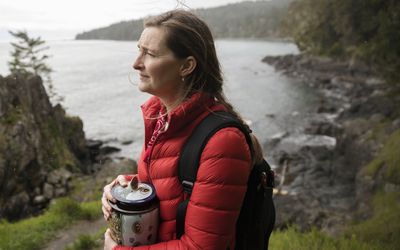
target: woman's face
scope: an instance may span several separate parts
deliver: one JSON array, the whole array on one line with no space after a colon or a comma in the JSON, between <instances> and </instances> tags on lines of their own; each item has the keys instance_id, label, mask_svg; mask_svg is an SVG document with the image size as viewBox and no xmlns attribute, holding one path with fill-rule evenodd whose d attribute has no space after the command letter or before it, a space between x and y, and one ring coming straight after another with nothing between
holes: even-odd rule
<instances>
[{"instance_id":1,"label":"woman's face","mask_svg":"<svg viewBox=\"0 0 400 250\"><path fill-rule=\"evenodd\" d=\"M184 60L176 58L171 50L166 45L166 35L163 29L156 27L146 27L142 33L138 43L139 54L133 66L134 69L139 71L140 78L139 91L146 92L164 99L172 100L178 98L182 92L182 88L183 84L182 80L181 71Z\"/></svg>"}]
</instances>

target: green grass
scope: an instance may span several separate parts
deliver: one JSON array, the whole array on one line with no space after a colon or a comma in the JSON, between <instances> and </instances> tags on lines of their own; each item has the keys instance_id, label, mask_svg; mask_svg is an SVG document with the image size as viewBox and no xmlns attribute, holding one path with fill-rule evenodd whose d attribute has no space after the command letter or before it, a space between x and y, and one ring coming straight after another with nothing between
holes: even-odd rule
<instances>
[{"instance_id":1,"label":"green grass","mask_svg":"<svg viewBox=\"0 0 400 250\"><path fill-rule=\"evenodd\" d=\"M391 182L396 184L400 184L400 150L399 152L400 146L400 128L390 135L383 148L376 158L366 167L364 173L373 177L375 177L379 171L383 171L383 176L385 181Z\"/></svg>"},{"instance_id":2,"label":"green grass","mask_svg":"<svg viewBox=\"0 0 400 250\"><path fill-rule=\"evenodd\" d=\"M378 250L382 249L377 246L365 243L359 240L354 237L350 238L341 237L337 239L335 239L321 232L316 229L312 229L310 232L302 233L298 231L295 227L291 227L286 230L282 231L274 231L270 239L269 249L276 250L343 250Z\"/></svg>"},{"instance_id":3,"label":"green grass","mask_svg":"<svg viewBox=\"0 0 400 250\"><path fill-rule=\"evenodd\" d=\"M395 250L400 249L400 217L400 192L386 192L380 191L375 194L372 200L373 212L373 216L365 221L357 222L353 225L347 228L341 237L337 238L333 238L313 228L310 232L303 233L299 232L294 226L284 231L274 231L270 240L270 249L277 250L317 250L321 249L328 250L362 250L366 249L371 250L379 250L383 249L388 250Z\"/></svg>"},{"instance_id":4,"label":"green grass","mask_svg":"<svg viewBox=\"0 0 400 250\"><path fill-rule=\"evenodd\" d=\"M97 218L101 215L100 201L84 203L80 204L68 198L62 198L55 201L46 212L42 215L24 220L14 223L10 223L3 220L0 224L0 250L16 249L23 250L27 249L32 250L41 248L47 240L51 239L57 231L69 225L74 221L83 219L90 220Z\"/></svg>"},{"instance_id":5,"label":"green grass","mask_svg":"<svg viewBox=\"0 0 400 250\"><path fill-rule=\"evenodd\" d=\"M356 222L348 227L339 238L333 238L315 229L305 233L299 232L294 226L284 231L275 231L272 235L270 241L270 249L277 250L292 250L343 249L355 250L372 249L370 250L380 249L391 250L400 249L400 191L384 192L383 184L371 199L372 217L366 220ZM383 177L382 183L390 182L399 185L400 183L400 130L397 130L388 137L382 149L371 163L363 169L364 173L376 178L378 174ZM379 127L377 130L383 129Z\"/></svg>"},{"instance_id":6,"label":"green grass","mask_svg":"<svg viewBox=\"0 0 400 250\"><path fill-rule=\"evenodd\" d=\"M367 220L350 227L345 234L355 236L364 242L374 244L379 244L382 249L399 249L400 247L400 197L400 192L386 192L380 191L374 195L372 202L373 208L373 217Z\"/></svg>"},{"instance_id":7,"label":"green grass","mask_svg":"<svg viewBox=\"0 0 400 250\"><path fill-rule=\"evenodd\" d=\"M96 238L90 235L80 235L78 239L70 246L64 249L67 250L90 250L95 248L99 246L99 243L98 243Z\"/></svg>"},{"instance_id":8,"label":"green grass","mask_svg":"<svg viewBox=\"0 0 400 250\"><path fill-rule=\"evenodd\" d=\"M391 126L392 121L387 119L385 119L385 120L374 125L372 129L368 135L367 134L367 139L371 141L378 142L378 143L383 141L388 135L388 134L386 131L387 127L390 126Z\"/></svg>"},{"instance_id":9,"label":"green grass","mask_svg":"<svg viewBox=\"0 0 400 250\"><path fill-rule=\"evenodd\" d=\"M100 248L101 245L103 241L104 235L105 230L106 232L106 227L104 227L99 230L96 234L92 235L84 234L79 236L72 244L68 246L65 250L91 250Z\"/></svg>"},{"instance_id":10,"label":"green grass","mask_svg":"<svg viewBox=\"0 0 400 250\"><path fill-rule=\"evenodd\" d=\"M90 201L101 200L101 199L103 192L103 188L105 184L103 181L95 179L94 180L92 176L83 176L81 177L72 179L72 184L73 188L69 196L71 197L75 200L78 200L83 202Z\"/></svg>"}]
</instances>

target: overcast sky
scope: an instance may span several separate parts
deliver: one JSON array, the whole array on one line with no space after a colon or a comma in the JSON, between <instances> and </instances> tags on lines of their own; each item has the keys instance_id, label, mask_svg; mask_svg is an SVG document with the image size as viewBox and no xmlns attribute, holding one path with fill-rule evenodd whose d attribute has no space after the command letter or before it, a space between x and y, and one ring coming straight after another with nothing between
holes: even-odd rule
<instances>
[{"instance_id":1,"label":"overcast sky","mask_svg":"<svg viewBox=\"0 0 400 250\"><path fill-rule=\"evenodd\" d=\"M213 7L230 3L239 2L244 0L141 0L63 0L0 0L0 40L9 40L8 30L26 29L30 34L37 36L41 36L45 39L73 39L76 33L104 26L124 20L138 19L145 16L158 13L176 8L178 2L182 2L191 8Z\"/></svg>"}]
</instances>

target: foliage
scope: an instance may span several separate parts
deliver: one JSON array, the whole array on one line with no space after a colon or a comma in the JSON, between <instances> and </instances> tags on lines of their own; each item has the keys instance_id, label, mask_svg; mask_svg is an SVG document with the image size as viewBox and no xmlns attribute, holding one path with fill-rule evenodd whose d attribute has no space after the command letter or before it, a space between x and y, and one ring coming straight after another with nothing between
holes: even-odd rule
<instances>
[{"instance_id":1,"label":"foliage","mask_svg":"<svg viewBox=\"0 0 400 250\"><path fill-rule=\"evenodd\" d=\"M397 249L400 245L400 226L398 222L400 219L400 192L389 192L385 193L381 191L373 197L373 218L361 222L352 226L346 231L345 235L356 237L360 240L368 244L380 245L380 249Z\"/></svg>"},{"instance_id":2,"label":"foliage","mask_svg":"<svg viewBox=\"0 0 400 250\"><path fill-rule=\"evenodd\" d=\"M98 249L100 246L103 240L104 236L104 232L106 231L106 227L104 227L100 229L99 228L98 232L93 235L85 234L81 235L69 246L64 250L87 250Z\"/></svg>"},{"instance_id":3,"label":"foliage","mask_svg":"<svg viewBox=\"0 0 400 250\"><path fill-rule=\"evenodd\" d=\"M70 224L74 221L82 219L87 219L91 220L100 216L101 214L100 205L100 201L79 204L68 198L57 199L50 207L49 210L42 215L14 223L10 223L5 221L0 222L0 250L11 249L40 249L46 241L50 239L59 230Z\"/></svg>"},{"instance_id":4,"label":"foliage","mask_svg":"<svg viewBox=\"0 0 400 250\"><path fill-rule=\"evenodd\" d=\"M49 56L45 54L43 55L40 53L50 48L46 46L42 46L46 43L40 37L36 38L30 38L26 31L20 31L14 32L10 31L8 32L19 41L15 43L13 41L11 44L14 50L11 53L12 61L8 62L9 68L12 74L19 74L23 73L28 72L38 75L42 74L48 77L52 71L50 67L45 63Z\"/></svg>"},{"instance_id":5,"label":"foliage","mask_svg":"<svg viewBox=\"0 0 400 250\"><path fill-rule=\"evenodd\" d=\"M377 157L365 168L365 173L372 176L376 176L377 173L382 170L383 177L385 181L390 182L397 184L400 184L400 156L399 152L400 144L400 129L399 129L390 135L383 148L379 153Z\"/></svg>"},{"instance_id":6,"label":"foliage","mask_svg":"<svg viewBox=\"0 0 400 250\"><path fill-rule=\"evenodd\" d=\"M70 246L65 249L66 250L90 250L95 248L99 246L99 242L98 242L96 237L89 235L83 234L85 235L80 235L76 241Z\"/></svg>"},{"instance_id":7,"label":"foliage","mask_svg":"<svg viewBox=\"0 0 400 250\"><path fill-rule=\"evenodd\" d=\"M299 232L295 227L291 227L283 231L274 231L271 236L270 243L270 249L279 250L317 250L321 249L328 250L374 250L383 249L376 245L368 244L354 237L348 238L342 237L335 239L321 232L316 229L312 229L311 231L304 233Z\"/></svg>"},{"instance_id":8,"label":"foliage","mask_svg":"<svg viewBox=\"0 0 400 250\"><path fill-rule=\"evenodd\" d=\"M215 37L220 38L257 38L280 37L279 29L280 31L281 22L287 13L288 7L291 0L280 0L278 1L267 1L245 2L207 9L200 9L195 12L207 22Z\"/></svg>"},{"instance_id":9,"label":"foliage","mask_svg":"<svg viewBox=\"0 0 400 250\"><path fill-rule=\"evenodd\" d=\"M397 249L400 244L400 224L396 222L400 221L400 191L389 192L379 191L374 196L372 200L372 217L368 219L364 219L356 222L345 230L342 235L336 238L330 237L314 228L311 231L303 233L293 226L283 231L274 231L271 236L270 243L270 248L276 250L311 250L315 249L340 250L361 250L388 249L386 250Z\"/></svg>"},{"instance_id":10,"label":"foliage","mask_svg":"<svg viewBox=\"0 0 400 250\"><path fill-rule=\"evenodd\" d=\"M113 40L138 40L143 29L143 20L141 19L139 20L125 21L113 24L109 26L81 33L76 36L76 39L90 39Z\"/></svg>"},{"instance_id":11,"label":"foliage","mask_svg":"<svg viewBox=\"0 0 400 250\"><path fill-rule=\"evenodd\" d=\"M46 86L49 96L59 102L63 99L55 94L54 89L52 82L51 75L53 70L51 68L46 62L49 57L49 55L43 53L50 48L45 45L45 41L43 41L40 37L34 38L29 37L27 31L8 31L18 42L10 42L13 49L11 53L11 61L8 62L9 69L11 73L16 75L29 73L42 76L45 80Z\"/></svg>"},{"instance_id":12,"label":"foliage","mask_svg":"<svg viewBox=\"0 0 400 250\"><path fill-rule=\"evenodd\" d=\"M285 33L293 37L295 41L301 50L313 53L355 60L362 60L376 67L390 80L400 80L400 42L400 2L396 0L299 0L294 2L290 5L288 17L284 20L284 27Z\"/></svg>"},{"instance_id":13,"label":"foliage","mask_svg":"<svg viewBox=\"0 0 400 250\"><path fill-rule=\"evenodd\" d=\"M205 20L211 28L214 35L219 38L262 38L279 36L279 30L282 18L286 15L288 6L292 0L275 0L271 1L243 2L214 8L193 10L197 14ZM123 40L138 40L143 29L143 19L126 21L110 25L110 26L82 33L77 35L75 39L100 39Z\"/></svg>"}]
</instances>

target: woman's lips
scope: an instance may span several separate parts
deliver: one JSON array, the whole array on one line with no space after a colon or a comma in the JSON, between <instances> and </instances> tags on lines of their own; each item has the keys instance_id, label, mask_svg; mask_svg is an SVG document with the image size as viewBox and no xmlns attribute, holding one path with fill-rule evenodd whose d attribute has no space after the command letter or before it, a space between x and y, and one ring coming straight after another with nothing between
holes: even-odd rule
<instances>
[{"instance_id":1,"label":"woman's lips","mask_svg":"<svg viewBox=\"0 0 400 250\"><path fill-rule=\"evenodd\" d=\"M141 74L140 75L140 79L145 79L149 78L149 76Z\"/></svg>"}]
</instances>

